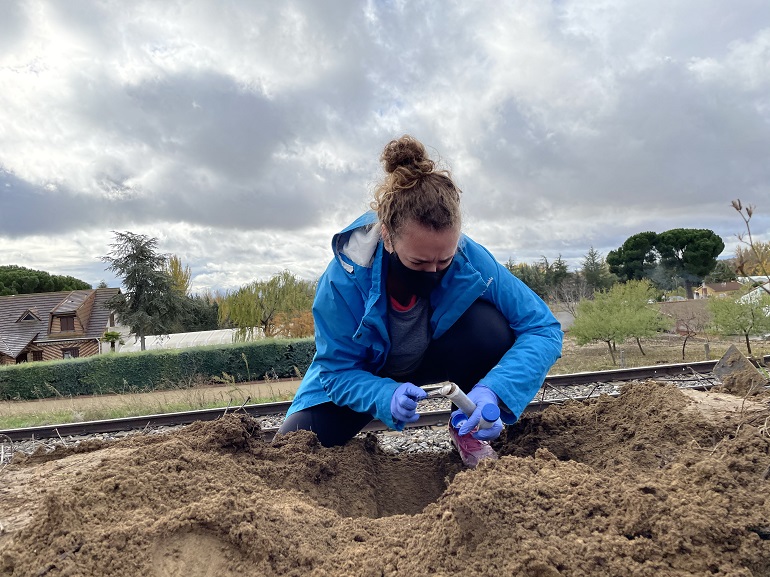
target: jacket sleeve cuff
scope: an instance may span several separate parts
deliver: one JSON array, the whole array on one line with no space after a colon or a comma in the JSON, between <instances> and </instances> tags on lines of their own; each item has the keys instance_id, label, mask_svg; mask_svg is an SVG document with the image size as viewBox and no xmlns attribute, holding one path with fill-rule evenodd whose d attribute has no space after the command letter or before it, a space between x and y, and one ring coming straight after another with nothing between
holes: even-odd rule
<instances>
[{"instance_id":1,"label":"jacket sleeve cuff","mask_svg":"<svg viewBox=\"0 0 770 577\"><path fill-rule=\"evenodd\" d=\"M517 416L501 403L500 408L500 417L502 422L507 425L511 425L517 422L518 418Z\"/></svg>"},{"instance_id":2,"label":"jacket sleeve cuff","mask_svg":"<svg viewBox=\"0 0 770 577\"><path fill-rule=\"evenodd\" d=\"M377 400L377 413L376 417L391 430L400 431L404 429L405 423L400 421L395 420L390 410L392 396L398 386L398 384L394 382L392 387L383 387L383 391Z\"/></svg>"}]
</instances>

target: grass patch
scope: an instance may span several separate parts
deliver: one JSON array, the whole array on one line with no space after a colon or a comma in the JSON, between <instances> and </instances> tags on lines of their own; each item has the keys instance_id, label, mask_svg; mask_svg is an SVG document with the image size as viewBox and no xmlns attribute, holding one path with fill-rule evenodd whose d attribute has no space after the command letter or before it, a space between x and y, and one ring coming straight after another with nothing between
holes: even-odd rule
<instances>
[{"instance_id":1,"label":"grass patch","mask_svg":"<svg viewBox=\"0 0 770 577\"><path fill-rule=\"evenodd\" d=\"M151 393L135 393L131 394L60 398L30 402L20 402L8 401L0 403L0 429L9 429L89 421L217 408L238 407L245 403L256 404L290 400L294 394L276 392L269 387L265 396L253 398L244 390L239 387L203 387L192 389L184 389Z\"/></svg>"}]
</instances>

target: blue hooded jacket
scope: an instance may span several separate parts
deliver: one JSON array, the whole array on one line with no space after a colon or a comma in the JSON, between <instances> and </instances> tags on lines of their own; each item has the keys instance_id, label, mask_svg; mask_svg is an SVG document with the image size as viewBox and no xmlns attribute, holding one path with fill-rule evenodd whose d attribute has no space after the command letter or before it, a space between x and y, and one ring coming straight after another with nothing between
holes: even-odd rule
<instances>
[{"instance_id":1,"label":"blue hooded jacket","mask_svg":"<svg viewBox=\"0 0 770 577\"><path fill-rule=\"evenodd\" d=\"M388 308L382 262L384 249L376 214L369 211L332 238L334 257L319 281L313 307L316 353L287 414L330 401L358 412L371 414L392 429L401 430L405 424L394 420L390 409L392 396L400 383L377 375L384 365L391 346L388 330ZM440 285L430 294L432 313L430 323L434 338L440 338L479 297L493 303L508 320L516 336L515 344L480 382L494 392L509 411L518 417L540 388L550 368L561 355L562 333L559 323L542 300L499 262L484 247L461 234L457 252Z\"/></svg>"}]
</instances>

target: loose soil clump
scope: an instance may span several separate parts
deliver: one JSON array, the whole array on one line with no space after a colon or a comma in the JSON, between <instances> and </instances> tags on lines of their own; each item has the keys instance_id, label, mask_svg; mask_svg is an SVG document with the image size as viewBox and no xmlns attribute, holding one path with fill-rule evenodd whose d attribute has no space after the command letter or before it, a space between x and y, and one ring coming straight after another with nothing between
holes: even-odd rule
<instances>
[{"instance_id":1,"label":"loose soil clump","mask_svg":"<svg viewBox=\"0 0 770 577\"><path fill-rule=\"evenodd\" d=\"M338 448L322 448L313 433L297 432L266 443L255 420L234 414L211 423L199 423L169 434L131 438L119 442L20 458L0 473L0 576L112 575L187 576L283 575L308 577L405 575L648 576L723 575L770 575L770 413L761 402L748 407L741 398L727 410L716 410L668 385L651 382L626 387L618 398L603 397L587 403L572 402L524 417L495 444L501 459L484 462L474 470L464 469L456 453L395 455L383 452L372 435Z\"/></svg>"}]
</instances>

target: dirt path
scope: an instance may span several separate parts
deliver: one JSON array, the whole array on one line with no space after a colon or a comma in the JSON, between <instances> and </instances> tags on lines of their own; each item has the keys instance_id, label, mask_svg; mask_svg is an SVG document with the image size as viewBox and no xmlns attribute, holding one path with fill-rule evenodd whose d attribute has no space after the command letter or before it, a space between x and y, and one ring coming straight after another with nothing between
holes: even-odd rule
<instances>
[{"instance_id":1,"label":"dirt path","mask_svg":"<svg viewBox=\"0 0 770 577\"><path fill-rule=\"evenodd\" d=\"M501 458L464 471L456 454L394 455L382 453L372 436L335 449L323 449L310 432L293 433L269 444L262 440L255 420L233 416L160 435L128 438L111 445L93 444L16 461L0 474L0 576L34 575L267 576L326 577L337 576L518 575L536 577L579 576L757 576L770 574L770 412L765 401L686 395L670 385L644 383L626 387L618 399L603 397L587 404L571 403L526 416L495 445Z\"/></svg>"}]
</instances>

